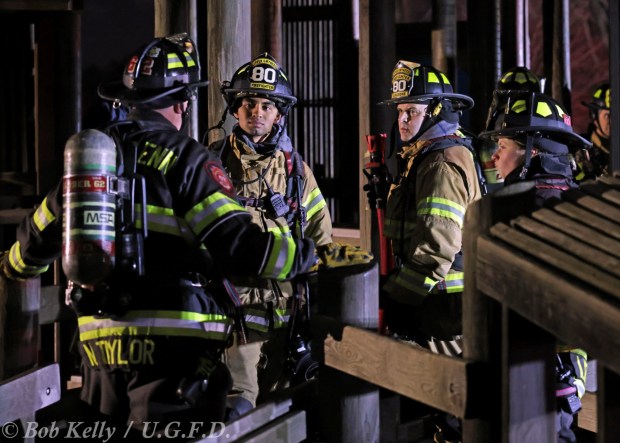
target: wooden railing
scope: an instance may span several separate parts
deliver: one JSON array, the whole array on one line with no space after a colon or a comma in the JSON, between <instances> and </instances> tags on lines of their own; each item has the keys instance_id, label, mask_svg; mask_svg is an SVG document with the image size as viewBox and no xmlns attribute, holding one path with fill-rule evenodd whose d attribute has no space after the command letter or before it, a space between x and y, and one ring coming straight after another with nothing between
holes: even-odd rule
<instances>
[{"instance_id":1,"label":"wooden railing","mask_svg":"<svg viewBox=\"0 0 620 443\"><path fill-rule=\"evenodd\" d=\"M555 442L555 416L554 377L556 344L560 342L583 348L598 362L598 390L596 395L586 394L578 423L583 428L597 431L597 442L620 442L620 389L620 187L620 177L609 177L565 193L565 199L555 205L532 211L533 190L528 184L521 184L484 198L467 208L464 243L466 282L463 303L464 359L445 357L380 335L373 331L333 323L325 328L324 365L460 417L463 424L463 442Z\"/></svg>"}]
</instances>

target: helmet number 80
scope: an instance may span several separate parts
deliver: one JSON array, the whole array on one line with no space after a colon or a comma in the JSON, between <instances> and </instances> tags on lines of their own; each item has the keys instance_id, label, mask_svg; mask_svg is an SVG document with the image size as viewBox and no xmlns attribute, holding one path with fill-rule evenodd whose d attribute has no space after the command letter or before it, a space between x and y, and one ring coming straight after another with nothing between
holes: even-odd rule
<instances>
[{"instance_id":1,"label":"helmet number 80","mask_svg":"<svg viewBox=\"0 0 620 443\"><path fill-rule=\"evenodd\" d=\"M255 66L252 71L250 78L252 81L259 82L276 83L277 75L276 70L272 68L268 67L259 66Z\"/></svg>"},{"instance_id":2,"label":"helmet number 80","mask_svg":"<svg viewBox=\"0 0 620 443\"><path fill-rule=\"evenodd\" d=\"M405 80L398 80L393 82L392 92L401 92L406 90L407 86L407 84Z\"/></svg>"}]
</instances>

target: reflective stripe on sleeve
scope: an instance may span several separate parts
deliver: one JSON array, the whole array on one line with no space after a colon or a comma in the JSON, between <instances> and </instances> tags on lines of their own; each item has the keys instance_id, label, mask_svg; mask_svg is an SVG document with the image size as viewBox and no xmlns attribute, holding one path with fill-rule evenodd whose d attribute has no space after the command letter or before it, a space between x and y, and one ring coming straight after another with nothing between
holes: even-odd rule
<instances>
[{"instance_id":1,"label":"reflective stripe on sleeve","mask_svg":"<svg viewBox=\"0 0 620 443\"><path fill-rule=\"evenodd\" d=\"M57 219L49 209L47 205L47 196L36 210L33 216L33 220L35 224L39 231L42 231L50 224Z\"/></svg>"},{"instance_id":2,"label":"reflective stripe on sleeve","mask_svg":"<svg viewBox=\"0 0 620 443\"><path fill-rule=\"evenodd\" d=\"M185 215L185 219L195 235L200 237L200 233L207 232L212 229L224 220L238 213L248 212L244 208L231 198L220 192L215 192L196 205Z\"/></svg>"},{"instance_id":3,"label":"reflective stripe on sleeve","mask_svg":"<svg viewBox=\"0 0 620 443\"><path fill-rule=\"evenodd\" d=\"M90 316L79 317L78 322L80 337L80 341L112 337L121 335L169 336L195 337L214 340L226 340L231 329L231 322L225 315L211 314L205 314L183 311L130 311L120 319L105 318L101 319Z\"/></svg>"},{"instance_id":4,"label":"reflective stripe on sleeve","mask_svg":"<svg viewBox=\"0 0 620 443\"><path fill-rule=\"evenodd\" d=\"M289 274L292 268L293 263L296 250L296 246L295 242L291 237L275 232L271 232L273 240L270 245L269 254L264 269L259 275L264 278L273 278L279 280L285 279Z\"/></svg>"},{"instance_id":5,"label":"reflective stripe on sleeve","mask_svg":"<svg viewBox=\"0 0 620 443\"><path fill-rule=\"evenodd\" d=\"M417 210L417 215L434 215L451 219L457 223L461 228L463 225L465 211L464 207L452 201L443 198L435 197L427 197L418 203Z\"/></svg>"},{"instance_id":6,"label":"reflective stripe on sleeve","mask_svg":"<svg viewBox=\"0 0 620 443\"><path fill-rule=\"evenodd\" d=\"M317 186L309 195L305 202L304 200L303 206L306 208L306 217L309 221L316 213L326 206L325 199Z\"/></svg>"},{"instance_id":7,"label":"reflective stripe on sleeve","mask_svg":"<svg viewBox=\"0 0 620 443\"><path fill-rule=\"evenodd\" d=\"M21 254L21 246L19 241L16 241L11 247L8 255L9 261L10 266L14 269L15 273L25 277L33 277L43 273L48 270L49 265L39 266L31 265L27 265L24 261Z\"/></svg>"}]
</instances>

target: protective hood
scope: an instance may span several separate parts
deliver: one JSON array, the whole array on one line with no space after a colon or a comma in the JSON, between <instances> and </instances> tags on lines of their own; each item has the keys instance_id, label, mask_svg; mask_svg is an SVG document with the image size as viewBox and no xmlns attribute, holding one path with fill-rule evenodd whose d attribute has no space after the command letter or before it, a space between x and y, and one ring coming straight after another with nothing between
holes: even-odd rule
<instances>
[{"instance_id":1,"label":"protective hood","mask_svg":"<svg viewBox=\"0 0 620 443\"><path fill-rule=\"evenodd\" d=\"M257 153L262 154L268 153L273 151L277 148L285 152L292 152L293 148L292 143L287 133L285 126L275 123L269 135L265 141L259 143L255 143L249 138L247 134L238 124L234 126L233 131L236 137L246 145Z\"/></svg>"}]
</instances>

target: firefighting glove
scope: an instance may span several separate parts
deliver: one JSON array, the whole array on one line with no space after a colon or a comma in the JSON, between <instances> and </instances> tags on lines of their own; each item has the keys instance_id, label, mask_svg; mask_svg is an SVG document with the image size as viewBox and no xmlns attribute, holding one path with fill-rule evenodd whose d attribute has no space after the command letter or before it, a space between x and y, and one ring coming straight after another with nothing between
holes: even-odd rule
<instances>
[{"instance_id":1,"label":"firefighting glove","mask_svg":"<svg viewBox=\"0 0 620 443\"><path fill-rule=\"evenodd\" d=\"M368 263L372 261L374 257L372 253L352 245L333 242L328 244L317 247L318 262L311 268L311 272L317 271L321 269L330 269L334 268Z\"/></svg>"},{"instance_id":2,"label":"firefighting glove","mask_svg":"<svg viewBox=\"0 0 620 443\"><path fill-rule=\"evenodd\" d=\"M370 209L385 208L385 201L386 201L389 189L389 181L387 171L384 166L380 169L376 167L377 171L369 173L364 168L363 172L366 176L369 182L363 186L363 189L366 193Z\"/></svg>"},{"instance_id":3,"label":"firefighting glove","mask_svg":"<svg viewBox=\"0 0 620 443\"><path fill-rule=\"evenodd\" d=\"M10 270L10 266L8 262L8 251L3 251L1 252L0 253L0 275L9 279L15 279Z\"/></svg>"}]
</instances>

